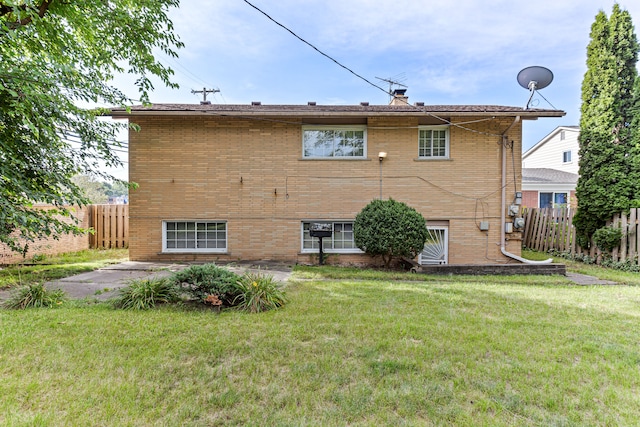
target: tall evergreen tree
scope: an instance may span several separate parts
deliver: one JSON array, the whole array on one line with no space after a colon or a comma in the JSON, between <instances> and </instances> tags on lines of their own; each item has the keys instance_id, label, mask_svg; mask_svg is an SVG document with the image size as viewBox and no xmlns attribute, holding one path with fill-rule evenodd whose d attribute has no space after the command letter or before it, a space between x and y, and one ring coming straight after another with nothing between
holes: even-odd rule
<instances>
[{"instance_id":1,"label":"tall evergreen tree","mask_svg":"<svg viewBox=\"0 0 640 427\"><path fill-rule=\"evenodd\" d=\"M578 210L574 219L580 245L586 248L593 233L604 225L614 214L628 209L637 197L640 186L640 168L635 155L638 151L633 140L636 132L632 130L637 93L634 89L638 75L636 67L640 46L637 39L630 14L616 3L609 18L600 10L591 28L591 40L587 48L587 70L583 79L580 127L580 175L577 185Z\"/></svg>"}]
</instances>

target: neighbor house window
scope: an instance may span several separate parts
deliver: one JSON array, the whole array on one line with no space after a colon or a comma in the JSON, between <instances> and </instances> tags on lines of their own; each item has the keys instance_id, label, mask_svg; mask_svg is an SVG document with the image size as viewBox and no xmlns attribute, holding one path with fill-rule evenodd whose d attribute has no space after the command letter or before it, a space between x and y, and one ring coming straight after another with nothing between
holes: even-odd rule
<instances>
[{"instance_id":1,"label":"neighbor house window","mask_svg":"<svg viewBox=\"0 0 640 427\"><path fill-rule=\"evenodd\" d=\"M227 252L227 226L226 222L218 221L163 221L163 252Z\"/></svg>"},{"instance_id":2,"label":"neighbor house window","mask_svg":"<svg viewBox=\"0 0 640 427\"><path fill-rule=\"evenodd\" d=\"M430 126L428 127L421 127L419 130L419 150L418 157L430 159L435 158L449 158L449 130L447 127L437 126Z\"/></svg>"},{"instance_id":3,"label":"neighbor house window","mask_svg":"<svg viewBox=\"0 0 640 427\"><path fill-rule=\"evenodd\" d=\"M565 206L568 204L568 193L564 192L539 192L539 208L553 208Z\"/></svg>"},{"instance_id":4,"label":"neighbor house window","mask_svg":"<svg viewBox=\"0 0 640 427\"><path fill-rule=\"evenodd\" d=\"M309 252L314 253L319 251L319 238L310 236L310 226L314 223L327 223L332 225L332 236L323 238L323 251L341 253L360 253L361 251L354 245L353 222L340 222L318 221L312 222L302 222L302 252Z\"/></svg>"},{"instance_id":5,"label":"neighbor house window","mask_svg":"<svg viewBox=\"0 0 640 427\"><path fill-rule=\"evenodd\" d=\"M560 140L565 140L566 136L565 132L563 129L560 133Z\"/></svg>"},{"instance_id":6,"label":"neighbor house window","mask_svg":"<svg viewBox=\"0 0 640 427\"><path fill-rule=\"evenodd\" d=\"M362 126L336 127L315 127L305 126L303 129L303 158L366 158L366 128Z\"/></svg>"},{"instance_id":7,"label":"neighbor house window","mask_svg":"<svg viewBox=\"0 0 640 427\"><path fill-rule=\"evenodd\" d=\"M572 155L571 157L571 152L570 150L568 151L564 151L563 154L563 163L570 163L571 161Z\"/></svg>"}]
</instances>

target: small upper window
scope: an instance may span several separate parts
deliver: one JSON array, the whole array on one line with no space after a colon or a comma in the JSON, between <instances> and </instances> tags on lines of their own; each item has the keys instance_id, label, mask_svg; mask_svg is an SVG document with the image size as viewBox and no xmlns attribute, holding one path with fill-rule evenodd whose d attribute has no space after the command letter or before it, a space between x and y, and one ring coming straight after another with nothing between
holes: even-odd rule
<instances>
[{"instance_id":1,"label":"small upper window","mask_svg":"<svg viewBox=\"0 0 640 427\"><path fill-rule=\"evenodd\" d=\"M303 158L364 158L366 155L366 130L364 126L342 127L312 127L308 126L303 128Z\"/></svg>"},{"instance_id":2,"label":"small upper window","mask_svg":"<svg viewBox=\"0 0 640 427\"><path fill-rule=\"evenodd\" d=\"M563 163L570 163L572 160L571 151L564 151L563 154Z\"/></svg>"},{"instance_id":3,"label":"small upper window","mask_svg":"<svg viewBox=\"0 0 640 427\"><path fill-rule=\"evenodd\" d=\"M565 132L564 130L561 130L560 135L560 140L565 140L566 137Z\"/></svg>"},{"instance_id":4,"label":"small upper window","mask_svg":"<svg viewBox=\"0 0 640 427\"><path fill-rule=\"evenodd\" d=\"M419 128L419 158L449 158L449 131L448 127L438 126L429 126Z\"/></svg>"}]
</instances>

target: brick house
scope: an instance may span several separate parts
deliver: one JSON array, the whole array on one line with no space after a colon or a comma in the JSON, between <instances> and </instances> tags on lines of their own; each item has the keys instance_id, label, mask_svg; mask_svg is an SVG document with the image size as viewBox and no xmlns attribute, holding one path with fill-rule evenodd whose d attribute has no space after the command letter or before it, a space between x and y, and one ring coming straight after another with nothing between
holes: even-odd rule
<instances>
[{"instance_id":1,"label":"brick house","mask_svg":"<svg viewBox=\"0 0 640 427\"><path fill-rule=\"evenodd\" d=\"M141 128L129 134L129 179L140 186L130 193L130 260L151 261L199 261L278 260L303 263L317 262L318 242L308 233L311 223L329 223L334 233L323 242L328 263L367 264L373 261L353 245L352 222L359 211L373 199L390 197L417 209L426 218L431 238L419 260L427 264L491 264L513 262L520 253L521 232L512 228L508 210L520 188L522 120L564 116L564 111L497 106L425 106L422 102L410 106L404 92L398 91L389 105L294 105L210 105L159 104L112 110L112 118L127 118Z\"/></svg>"}]
</instances>

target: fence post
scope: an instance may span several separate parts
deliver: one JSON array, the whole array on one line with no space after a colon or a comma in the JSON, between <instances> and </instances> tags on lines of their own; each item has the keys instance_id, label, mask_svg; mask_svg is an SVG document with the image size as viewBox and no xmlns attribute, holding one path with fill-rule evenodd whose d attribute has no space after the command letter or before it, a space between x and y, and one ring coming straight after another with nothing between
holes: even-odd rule
<instances>
[{"instance_id":1,"label":"fence post","mask_svg":"<svg viewBox=\"0 0 640 427\"><path fill-rule=\"evenodd\" d=\"M627 249L628 245L627 241L628 231L627 216L623 214L621 217L621 222L620 222L622 234L621 238L620 247L620 261L625 262L627 258Z\"/></svg>"},{"instance_id":2,"label":"fence post","mask_svg":"<svg viewBox=\"0 0 640 427\"><path fill-rule=\"evenodd\" d=\"M638 248L638 235L637 231L638 223L638 208L634 208L630 210L630 214L628 228L628 240L629 248L628 255L632 262L640 262L637 258Z\"/></svg>"}]
</instances>

